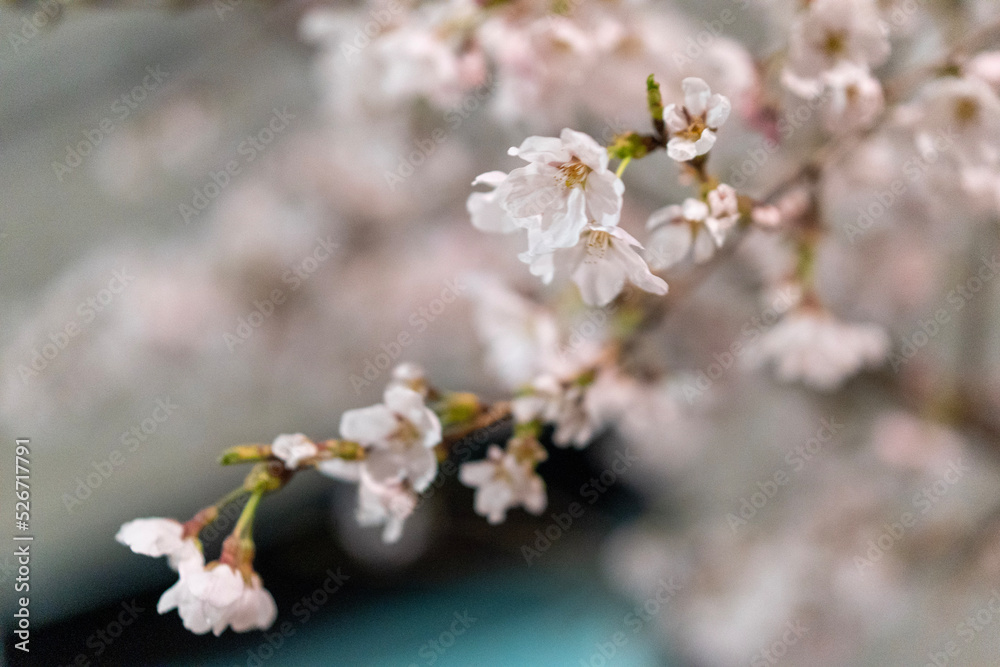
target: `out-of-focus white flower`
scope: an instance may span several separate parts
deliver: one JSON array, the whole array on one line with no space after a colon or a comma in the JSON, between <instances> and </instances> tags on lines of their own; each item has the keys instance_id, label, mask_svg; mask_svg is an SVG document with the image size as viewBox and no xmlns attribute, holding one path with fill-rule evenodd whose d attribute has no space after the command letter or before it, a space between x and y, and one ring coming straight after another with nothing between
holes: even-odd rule
<instances>
[{"instance_id":1,"label":"out-of-focus white flower","mask_svg":"<svg viewBox=\"0 0 1000 667\"><path fill-rule=\"evenodd\" d=\"M534 136L524 140L520 147L510 149L509 153L528 162L527 166L513 170L497 187L495 198L517 226L534 231L529 236L530 250L535 253L575 246L583 229L592 221L605 226L617 225L620 216L624 184L608 167L608 152L588 135L566 128L561 133L559 138ZM487 218L480 215L480 224L488 225ZM495 174L489 180L496 182ZM502 228L505 223L496 223Z\"/></svg>"},{"instance_id":2,"label":"out-of-focus white flower","mask_svg":"<svg viewBox=\"0 0 1000 667\"><path fill-rule=\"evenodd\" d=\"M568 249L551 250L541 254L535 254L529 251L520 255L521 260L529 264L532 274L540 276L546 284L551 281L557 269L568 272L579 288L582 300L589 306L600 307L607 305L621 292L627 281L645 291L660 295L667 293L668 287L665 281L651 273L646 263L634 248L643 248L636 239L619 227L605 227L597 225L588 225L576 246Z\"/></svg>"},{"instance_id":3,"label":"out-of-focus white flower","mask_svg":"<svg viewBox=\"0 0 1000 667\"><path fill-rule=\"evenodd\" d=\"M424 490L437 473L437 461L432 448L441 441L442 427L437 415L426 406L420 393L399 385L390 385L385 391L383 404L347 411L341 416L340 435L347 440L355 441L369 448L363 466L373 481L383 484L397 483L408 479L417 491Z\"/></svg>"},{"instance_id":4,"label":"out-of-focus white flower","mask_svg":"<svg viewBox=\"0 0 1000 667\"><path fill-rule=\"evenodd\" d=\"M362 469L359 488L358 505L356 516L358 523L363 526L384 526L382 538L385 543L397 542L401 536L405 521L414 511L418 499L416 494L410 486L404 482L390 480L384 483L375 479L366 469Z\"/></svg>"},{"instance_id":5,"label":"out-of-focus white flower","mask_svg":"<svg viewBox=\"0 0 1000 667\"><path fill-rule=\"evenodd\" d=\"M705 154L714 146L718 129L726 122L731 110L730 100L721 94L712 94L708 84L700 78L690 77L683 80L684 101L683 105L670 104L664 110L664 120L670 136L667 146L668 156L675 160L683 162Z\"/></svg>"},{"instance_id":6,"label":"out-of-focus white flower","mask_svg":"<svg viewBox=\"0 0 1000 667\"><path fill-rule=\"evenodd\" d=\"M821 74L843 63L850 63L866 68L878 66L884 62L890 51L887 26L879 19L876 4L873 0L814 0L796 19L793 25L789 47L790 67L797 75L808 78L819 78Z\"/></svg>"},{"instance_id":7,"label":"out-of-focus white flower","mask_svg":"<svg viewBox=\"0 0 1000 667\"><path fill-rule=\"evenodd\" d=\"M290 470L296 469L302 461L316 456L319 452L318 447L302 433L296 434L281 434L273 442L271 448L272 454L283 461L286 467Z\"/></svg>"},{"instance_id":8,"label":"out-of-focus white flower","mask_svg":"<svg viewBox=\"0 0 1000 667\"><path fill-rule=\"evenodd\" d=\"M559 345L559 329L554 315L547 309L527 299L508 288L494 277L475 276L470 279L471 291L475 304L474 320L478 335L486 347L486 360L488 365L504 382L510 389L516 389L526 384L549 367L552 359L558 355Z\"/></svg>"},{"instance_id":9,"label":"out-of-focus white flower","mask_svg":"<svg viewBox=\"0 0 1000 667\"><path fill-rule=\"evenodd\" d=\"M190 562L181 568L178 582L164 592L157 604L158 613L163 614L176 608L186 629L196 634L205 634L210 630L218 637L229 626L236 632L270 628L278 614L273 597L262 585L259 575L252 573L247 577L227 564L216 562L206 566L200 558L198 562Z\"/></svg>"},{"instance_id":10,"label":"out-of-focus white flower","mask_svg":"<svg viewBox=\"0 0 1000 667\"><path fill-rule=\"evenodd\" d=\"M695 262L702 263L713 257L716 247L722 246L729 231L739 219L738 203L735 191L728 185L722 184L708 194L708 203L689 198L681 205L671 205L655 211L647 221L647 228L652 230L646 251L646 258L655 270L666 269L681 261L691 253Z\"/></svg>"},{"instance_id":11,"label":"out-of-focus white flower","mask_svg":"<svg viewBox=\"0 0 1000 667\"><path fill-rule=\"evenodd\" d=\"M374 55L381 69L380 92L392 100L406 100L417 97L425 97L433 104L442 108L454 107L461 103L463 94L485 82L487 71L484 56L476 47L471 47L432 22L429 26L412 23L390 31L374 41Z\"/></svg>"},{"instance_id":12,"label":"out-of-focus white flower","mask_svg":"<svg viewBox=\"0 0 1000 667\"><path fill-rule=\"evenodd\" d=\"M459 479L464 485L476 488L475 499L475 511L488 519L491 524L501 523L505 519L507 510L520 505L533 514L538 515L545 509L547 502L544 482L535 470L536 463L547 456L534 439L519 439L524 442L512 440L507 452L495 445L490 446L486 460L461 464Z\"/></svg>"},{"instance_id":13,"label":"out-of-focus white flower","mask_svg":"<svg viewBox=\"0 0 1000 667\"><path fill-rule=\"evenodd\" d=\"M410 389L419 393L426 399L428 391L428 387L426 379L426 373L424 369L421 365L411 362L404 362L394 367L392 372L389 386L399 386Z\"/></svg>"},{"instance_id":14,"label":"out-of-focus white flower","mask_svg":"<svg viewBox=\"0 0 1000 667\"><path fill-rule=\"evenodd\" d=\"M174 519L158 518L134 519L122 525L115 538L118 542L129 547L134 553L155 557L167 556L170 566L176 570L183 562L202 559L201 551L194 537L183 537L184 525Z\"/></svg>"},{"instance_id":15,"label":"out-of-focus white flower","mask_svg":"<svg viewBox=\"0 0 1000 667\"><path fill-rule=\"evenodd\" d=\"M827 88L830 92L830 99L824 110L824 124L827 130L833 132L847 132L870 127L884 109L884 96L881 84L865 67L849 64L845 64L827 72L824 76Z\"/></svg>"},{"instance_id":16,"label":"out-of-focus white flower","mask_svg":"<svg viewBox=\"0 0 1000 667\"><path fill-rule=\"evenodd\" d=\"M935 80L925 86L919 100L904 112L905 120L914 126L918 148L925 157L939 157L942 152L947 153L950 159L966 164L993 164L1000 153L1000 99L986 83L976 78L944 78Z\"/></svg>"},{"instance_id":17,"label":"out-of-focus white flower","mask_svg":"<svg viewBox=\"0 0 1000 667\"><path fill-rule=\"evenodd\" d=\"M978 54L963 66L963 71L967 76L977 78L991 86L995 92L1000 93L1000 51L986 51Z\"/></svg>"},{"instance_id":18,"label":"out-of-focus white flower","mask_svg":"<svg viewBox=\"0 0 1000 667\"><path fill-rule=\"evenodd\" d=\"M835 389L846 379L866 367L873 367L883 362L890 347L889 339L883 328L870 324L847 324L839 322L827 312L811 307L800 307L788 314L771 329L745 348L745 361L753 367L773 362L779 378L784 381L800 381L816 389L827 391Z\"/></svg>"},{"instance_id":19,"label":"out-of-focus white flower","mask_svg":"<svg viewBox=\"0 0 1000 667\"><path fill-rule=\"evenodd\" d=\"M751 213L751 218L754 224L767 228L774 228L780 226L783 220L781 212L779 208L773 205L759 205L752 208Z\"/></svg>"},{"instance_id":20,"label":"out-of-focus white flower","mask_svg":"<svg viewBox=\"0 0 1000 667\"><path fill-rule=\"evenodd\" d=\"M617 418L626 406L622 403L628 401L628 380L609 369L592 370L593 376L589 381L581 381L582 376L561 380L552 375L541 375L532 383L530 392L511 401L516 423L526 423L537 420L557 426L552 440L557 446L582 448L586 447L599 431Z\"/></svg>"}]
</instances>

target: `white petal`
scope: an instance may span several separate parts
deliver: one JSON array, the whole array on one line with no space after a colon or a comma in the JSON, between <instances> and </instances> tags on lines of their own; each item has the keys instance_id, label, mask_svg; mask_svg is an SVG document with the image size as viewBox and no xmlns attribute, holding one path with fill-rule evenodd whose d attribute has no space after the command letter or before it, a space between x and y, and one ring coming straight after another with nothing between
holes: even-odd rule
<instances>
[{"instance_id":1,"label":"white petal","mask_svg":"<svg viewBox=\"0 0 1000 667\"><path fill-rule=\"evenodd\" d=\"M715 249L715 245L711 235L703 226L698 232L694 242L694 247L693 258L696 263L703 263L708 260L714 255Z\"/></svg>"},{"instance_id":2,"label":"white petal","mask_svg":"<svg viewBox=\"0 0 1000 667\"><path fill-rule=\"evenodd\" d=\"M710 129L703 130L699 139L693 144L697 155L703 155L709 152L716 142L716 134Z\"/></svg>"},{"instance_id":3,"label":"white petal","mask_svg":"<svg viewBox=\"0 0 1000 667\"><path fill-rule=\"evenodd\" d=\"M680 137L674 137L668 141L667 148L668 156L676 161L681 162L691 160L699 154L694 142Z\"/></svg>"},{"instance_id":4,"label":"white petal","mask_svg":"<svg viewBox=\"0 0 1000 667\"><path fill-rule=\"evenodd\" d=\"M679 224L670 224L655 230L650 236L645 253L646 258L652 268L656 270L661 270L671 267L685 258L692 247L692 235L690 226L684 222Z\"/></svg>"},{"instance_id":5,"label":"white petal","mask_svg":"<svg viewBox=\"0 0 1000 667\"><path fill-rule=\"evenodd\" d=\"M600 172L606 170L609 158L607 150L591 137L585 133L566 128L561 131L560 138L565 148L581 160L585 164L595 171Z\"/></svg>"},{"instance_id":6,"label":"white petal","mask_svg":"<svg viewBox=\"0 0 1000 667\"><path fill-rule=\"evenodd\" d=\"M608 227L617 225L619 221L623 204L624 182L610 171L603 174L591 174L588 178L586 186L587 221L594 221L602 226Z\"/></svg>"},{"instance_id":7,"label":"white petal","mask_svg":"<svg viewBox=\"0 0 1000 667\"><path fill-rule=\"evenodd\" d=\"M687 77L682 82L682 88L684 92L684 105L693 116L701 116L707 109L711 93L709 86L704 80L696 77Z\"/></svg>"},{"instance_id":8,"label":"white petal","mask_svg":"<svg viewBox=\"0 0 1000 667\"><path fill-rule=\"evenodd\" d=\"M340 425L340 433L342 438L364 444L382 444L398 429L398 422L395 414L384 405L379 404L372 406L348 411L342 414Z\"/></svg>"},{"instance_id":9,"label":"white petal","mask_svg":"<svg viewBox=\"0 0 1000 667\"><path fill-rule=\"evenodd\" d=\"M548 164L553 162L562 163L571 160L571 155L560 138L550 137L532 136L524 139L520 147L508 149L508 155L517 156L529 162Z\"/></svg>"},{"instance_id":10,"label":"white petal","mask_svg":"<svg viewBox=\"0 0 1000 667\"><path fill-rule=\"evenodd\" d=\"M657 210L652 213L647 222L646 227L649 231L661 225L683 220L684 216L682 207L679 205L671 205Z\"/></svg>"},{"instance_id":11,"label":"white petal","mask_svg":"<svg viewBox=\"0 0 1000 667\"><path fill-rule=\"evenodd\" d=\"M722 95L716 94L710 100L706 117L706 123L709 128L717 129L723 125L729 117L731 110L731 104L728 98Z\"/></svg>"},{"instance_id":12,"label":"white petal","mask_svg":"<svg viewBox=\"0 0 1000 667\"><path fill-rule=\"evenodd\" d=\"M684 201L682 208L683 216L686 220L697 221L701 221L705 220L709 213L709 207L705 202L691 198L689 198Z\"/></svg>"}]
</instances>

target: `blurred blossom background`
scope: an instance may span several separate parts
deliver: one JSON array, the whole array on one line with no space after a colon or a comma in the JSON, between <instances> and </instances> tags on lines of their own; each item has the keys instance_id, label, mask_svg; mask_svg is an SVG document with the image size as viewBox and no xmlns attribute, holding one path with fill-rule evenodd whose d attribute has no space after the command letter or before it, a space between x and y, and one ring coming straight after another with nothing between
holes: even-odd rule
<instances>
[{"instance_id":1,"label":"blurred blossom background","mask_svg":"<svg viewBox=\"0 0 1000 667\"><path fill-rule=\"evenodd\" d=\"M1000 265L1000 5L990 0L573 0L133 3L44 0L0 7L0 434L4 443L3 507L12 509L14 438L31 438L31 654L14 650L14 547L0 551L5 660L31 665L751 665L1000 665L1000 288L993 278ZM486 235L472 226L466 204L476 175L523 165L506 151L531 135L556 136L567 126L607 144L624 131L649 132L645 78L655 73L666 103L682 103L682 79L698 76L731 101L733 110L712 151L711 170L744 196L774 205L779 229L746 223L707 264L683 263L659 273L671 284L664 314L621 361L628 380L608 392L610 417L586 449L552 447L540 468L549 501L540 516L516 508L496 527L474 512L474 491L444 471L423 497L396 545L355 521L355 487L306 471L261 505L255 566L278 603L272 630L197 637L155 604L174 576L164 563L137 556L113 538L135 516L187 517L241 483L247 469L217 464L222 449L299 431L317 439L336 438L341 412L377 403L396 363L417 361L434 385L502 401L524 380L532 353L516 332L536 310L553 315L569 348L600 344L609 315L583 306L568 280L544 286L519 259L524 237ZM810 266L815 291L838 320L873 327L802 334L851 371L812 379L767 363L801 342L766 336L799 304L801 286L788 279L802 259L783 232L821 201L823 232ZM660 151L629 165L620 226L644 242L649 215L692 194L682 166ZM848 85L810 72L802 49L833 33L838 53L884 39L887 51ZM851 338L886 342L865 364L851 358ZM469 440L474 460L510 435L502 430ZM790 365L816 363L806 348Z\"/></svg>"}]
</instances>

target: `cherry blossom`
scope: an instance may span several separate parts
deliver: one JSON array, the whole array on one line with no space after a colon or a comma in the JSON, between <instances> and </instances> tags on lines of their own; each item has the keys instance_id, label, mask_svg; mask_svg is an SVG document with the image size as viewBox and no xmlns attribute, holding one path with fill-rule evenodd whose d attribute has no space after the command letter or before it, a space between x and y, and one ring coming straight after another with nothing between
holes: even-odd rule
<instances>
[{"instance_id":1,"label":"cherry blossom","mask_svg":"<svg viewBox=\"0 0 1000 667\"><path fill-rule=\"evenodd\" d=\"M176 608L186 628L196 634L205 634L210 630L218 637L229 626L236 632L270 628L277 615L277 608L272 596L262 585L260 577L254 571L248 575L242 574L229 565L217 562L205 565L199 554L198 562L189 562L181 568L178 582L164 592L157 604L157 610L161 615Z\"/></svg>"},{"instance_id":2,"label":"cherry blossom","mask_svg":"<svg viewBox=\"0 0 1000 667\"><path fill-rule=\"evenodd\" d=\"M735 191L728 185L722 184L707 194L708 203L689 198L681 205L671 205L654 212L646 223L651 232L645 256L654 270L662 270L673 266L691 254L695 262L702 263L708 260L714 255L716 247L722 246L729 231L739 219L738 203Z\"/></svg>"},{"instance_id":3,"label":"cherry blossom","mask_svg":"<svg viewBox=\"0 0 1000 667\"><path fill-rule=\"evenodd\" d=\"M880 20L874 0L814 0L796 19L793 25L789 46L789 57L792 70L802 77L815 78L843 63L849 63L866 68L875 67L883 63L889 54L890 47L886 25Z\"/></svg>"},{"instance_id":4,"label":"cherry blossom","mask_svg":"<svg viewBox=\"0 0 1000 667\"><path fill-rule=\"evenodd\" d=\"M700 78L688 77L683 80L684 101L682 105L670 104L664 110L664 120L670 136L667 146L667 154L674 160L683 162L708 153L715 144L717 131L727 120L731 110L730 100L721 94L712 94L708 84Z\"/></svg>"},{"instance_id":5,"label":"cherry blossom","mask_svg":"<svg viewBox=\"0 0 1000 667\"><path fill-rule=\"evenodd\" d=\"M424 405L424 397L413 389L391 384L384 392L384 403L369 407L345 412L341 417L340 432L342 437L370 448L364 462L365 470L375 482L386 484L408 480L418 492L424 490L437 473L437 460L432 448L441 441L442 427L437 415Z\"/></svg>"},{"instance_id":6,"label":"cherry blossom","mask_svg":"<svg viewBox=\"0 0 1000 667\"><path fill-rule=\"evenodd\" d=\"M486 460L461 464L459 480L467 486L476 488L475 501L475 511L488 519L489 523L496 524L503 522L509 509L523 505L527 511L537 515L544 511L547 501L544 482L535 471L535 464L546 457L544 449L533 439L515 439L510 442L506 451L495 445L490 446Z\"/></svg>"},{"instance_id":7,"label":"cherry blossom","mask_svg":"<svg viewBox=\"0 0 1000 667\"><path fill-rule=\"evenodd\" d=\"M528 238L531 252L544 252L557 248L568 248L576 244L582 231L592 221L608 226L617 225L620 216L624 184L608 167L608 152L588 135L566 128L558 138L535 136L525 139L520 147L511 148L509 153L526 161L528 165L514 170L496 187L495 198L517 226L534 231ZM488 181L497 182L497 176L486 174ZM489 224L481 214L479 224ZM501 228L507 223L499 222L497 226Z\"/></svg>"},{"instance_id":8,"label":"cherry blossom","mask_svg":"<svg viewBox=\"0 0 1000 667\"><path fill-rule=\"evenodd\" d=\"M315 457L319 452L317 446L302 433L290 435L279 435L273 442L271 448L273 455L282 460L288 469L297 469L302 461Z\"/></svg>"},{"instance_id":9,"label":"cherry blossom","mask_svg":"<svg viewBox=\"0 0 1000 667\"><path fill-rule=\"evenodd\" d=\"M521 255L521 259L530 265L531 273L541 277L544 283L550 283L557 270L568 273L579 289L581 297L586 305L598 307L605 306L618 296L628 281L644 291L659 295L666 294L668 289L666 282L651 273L646 263L634 248L643 248L636 239L619 227L605 227L591 224L587 226L575 248L552 250L539 254L528 252Z\"/></svg>"},{"instance_id":10,"label":"cherry blossom","mask_svg":"<svg viewBox=\"0 0 1000 667\"><path fill-rule=\"evenodd\" d=\"M848 378L864 368L879 365L884 361L890 346L889 338L882 328L872 324L846 324L838 321L826 311L811 307L800 307L785 315L775 326L746 348L745 359L750 366L759 366L772 361L779 378L784 381L800 381L818 390L829 391L837 388Z\"/></svg>"},{"instance_id":11,"label":"cherry blossom","mask_svg":"<svg viewBox=\"0 0 1000 667\"><path fill-rule=\"evenodd\" d=\"M418 499L416 494L406 482L392 480L381 482L375 479L366 469L362 469L360 480L357 511L356 516L359 524L363 526L384 526L382 536L383 542L390 543L398 541L401 536L404 523L416 507Z\"/></svg>"},{"instance_id":12,"label":"cherry blossom","mask_svg":"<svg viewBox=\"0 0 1000 667\"><path fill-rule=\"evenodd\" d=\"M167 556L170 566L176 570L185 561L201 559L201 550L194 537L184 537L184 525L175 520L163 518L134 519L122 525L115 538L118 542L129 547L134 553L154 557Z\"/></svg>"}]
</instances>

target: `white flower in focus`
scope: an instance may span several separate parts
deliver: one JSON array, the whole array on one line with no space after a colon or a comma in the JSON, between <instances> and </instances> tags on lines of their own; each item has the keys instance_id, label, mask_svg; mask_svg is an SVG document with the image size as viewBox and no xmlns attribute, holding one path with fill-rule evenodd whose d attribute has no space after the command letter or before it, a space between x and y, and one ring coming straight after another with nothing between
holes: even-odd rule
<instances>
[{"instance_id":1,"label":"white flower in focus","mask_svg":"<svg viewBox=\"0 0 1000 667\"><path fill-rule=\"evenodd\" d=\"M722 246L729 231L739 219L738 202L735 191L728 185L722 184L708 194L708 203L689 198L681 205L671 205L655 211L648 220L647 227L651 231L645 256L654 270L666 269L681 261L691 253L696 263L703 263L714 255L716 247Z\"/></svg>"},{"instance_id":2,"label":"white flower in focus","mask_svg":"<svg viewBox=\"0 0 1000 667\"><path fill-rule=\"evenodd\" d=\"M670 104L664 110L664 120L670 136L667 146L667 154L673 159L680 162L687 161L707 153L715 144L717 131L727 120L731 110L730 100L721 94L712 94L708 84L700 78L690 77L683 80L684 101L683 105Z\"/></svg>"},{"instance_id":3,"label":"white flower in focus","mask_svg":"<svg viewBox=\"0 0 1000 667\"><path fill-rule=\"evenodd\" d=\"M557 268L567 271L579 288L582 300L589 306L602 307L611 302L622 291L627 281L645 291L660 295L667 293L668 287L666 282L651 273L646 263L634 248L643 248L636 239L620 228L588 225L574 248L551 251L542 254L522 253L519 258L529 264L532 274L540 276L545 283L550 283Z\"/></svg>"},{"instance_id":4,"label":"white flower in focus","mask_svg":"<svg viewBox=\"0 0 1000 667\"><path fill-rule=\"evenodd\" d=\"M181 523L172 519L158 518L134 519L122 525L115 538L120 543L128 547L137 554L155 557L167 556L171 567L176 571L182 562L201 559L201 551L194 537L183 538L184 527Z\"/></svg>"},{"instance_id":5,"label":"white flower in focus","mask_svg":"<svg viewBox=\"0 0 1000 667\"><path fill-rule=\"evenodd\" d=\"M781 381L800 381L818 390L829 391L837 388L848 378L864 368L877 366L884 361L890 346L889 338L881 327L869 324L847 324L839 322L826 312L809 307L801 307L789 313L771 329L745 348L745 359L748 364L755 367L772 362Z\"/></svg>"},{"instance_id":6,"label":"white flower in focus","mask_svg":"<svg viewBox=\"0 0 1000 667\"><path fill-rule=\"evenodd\" d=\"M369 448L362 466L374 481L384 485L409 479L416 491L422 491L430 484L437 472L437 461L433 448L441 441L442 427L436 414L425 406L423 395L411 389L391 384L385 391L383 404L347 411L342 416L340 426L341 437Z\"/></svg>"},{"instance_id":7,"label":"white flower in focus","mask_svg":"<svg viewBox=\"0 0 1000 667\"><path fill-rule=\"evenodd\" d=\"M395 543L401 536L405 521L414 511L418 499L416 494L405 482L393 481L382 483L375 480L366 470L362 470L359 488L358 505L356 516L358 523L363 526L374 526L383 525L382 541L386 543Z\"/></svg>"},{"instance_id":8,"label":"white flower in focus","mask_svg":"<svg viewBox=\"0 0 1000 667\"><path fill-rule=\"evenodd\" d=\"M789 56L791 68L799 77L818 78L824 73L843 63L849 63L866 68L876 67L885 61L890 51L887 26L879 19L875 0L814 0L796 19L793 25L789 46Z\"/></svg>"},{"instance_id":9,"label":"white flower in focus","mask_svg":"<svg viewBox=\"0 0 1000 667\"><path fill-rule=\"evenodd\" d=\"M316 456L319 452L318 447L302 433L289 435L285 434L279 435L273 442L271 446L272 454L283 461L287 469L292 470L297 468L302 461Z\"/></svg>"},{"instance_id":10,"label":"white flower in focus","mask_svg":"<svg viewBox=\"0 0 1000 667\"><path fill-rule=\"evenodd\" d=\"M196 634L205 634L210 630L218 637L229 626L236 632L270 628L277 615L277 608L272 596L262 585L260 577L255 573L251 573L248 579L227 564L217 562L204 567L203 559L196 563L189 563L180 569L180 579L163 594L157 604L157 611L161 615L176 608L186 629Z\"/></svg>"},{"instance_id":11,"label":"white flower in focus","mask_svg":"<svg viewBox=\"0 0 1000 667\"><path fill-rule=\"evenodd\" d=\"M824 110L824 125L828 131L836 133L869 128L884 109L885 101L881 83L868 72L867 68L845 64L826 73L824 77L827 88L830 92L830 99Z\"/></svg>"},{"instance_id":12,"label":"white flower in focus","mask_svg":"<svg viewBox=\"0 0 1000 667\"><path fill-rule=\"evenodd\" d=\"M476 513L486 517L491 525L503 522L509 509L522 505L532 514L539 515L547 505L544 482L535 470L536 462L545 458L546 454L534 440L523 439L528 443L527 447L512 440L507 452L495 445L491 445L486 460L461 464L459 479L464 485L476 488L474 504Z\"/></svg>"},{"instance_id":13,"label":"white flower in focus","mask_svg":"<svg viewBox=\"0 0 1000 667\"><path fill-rule=\"evenodd\" d=\"M623 200L624 184L608 167L608 151L588 135L566 128L558 138L534 136L526 138L519 148L511 148L509 153L526 161L529 165L513 170L494 192L497 200L516 225L537 232L529 236L530 251L534 253L574 246L585 227L592 221L605 226L612 226L618 223ZM481 215L481 224L488 224Z\"/></svg>"}]
</instances>

